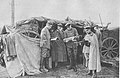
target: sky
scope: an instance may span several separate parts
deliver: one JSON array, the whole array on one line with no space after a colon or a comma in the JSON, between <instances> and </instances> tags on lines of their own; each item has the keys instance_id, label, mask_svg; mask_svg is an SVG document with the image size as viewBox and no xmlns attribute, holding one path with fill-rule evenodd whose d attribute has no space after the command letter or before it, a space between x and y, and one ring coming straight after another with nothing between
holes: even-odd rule
<instances>
[{"instance_id":1,"label":"sky","mask_svg":"<svg viewBox=\"0 0 120 78\"><path fill-rule=\"evenodd\" d=\"M94 21L96 23L100 23L99 13L100 15L103 23L106 24L109 22L111 22L111 25L110 23L109 28L114 28L119 26L119 0L15 0L15 22L18 21L26 19L33 17L38 17L42 16L47 17L53 19L63 20L68 16L73 19L84 20L86 20L85 19ZM0 5L0 27L2 27L4 25L10 25L11 23L11 0L0 0L1 4Z\"/></svg>"}]
</instances>

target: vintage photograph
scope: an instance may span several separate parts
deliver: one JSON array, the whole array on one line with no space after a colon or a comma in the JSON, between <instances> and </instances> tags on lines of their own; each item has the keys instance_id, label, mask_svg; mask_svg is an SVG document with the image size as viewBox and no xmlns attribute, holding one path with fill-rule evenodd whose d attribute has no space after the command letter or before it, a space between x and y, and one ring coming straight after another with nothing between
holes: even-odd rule
<instances>
[{"instance_id":1,"label":"vintage photograph","mask_svg":"<svg viewBox=\"0 0 120 78\"><path fill-rule=\"evenodd\" d=\"M119 22L119 0L0 0L1 4L0 5L0 78L119 78Z\"/></svg>"}]
</instances>

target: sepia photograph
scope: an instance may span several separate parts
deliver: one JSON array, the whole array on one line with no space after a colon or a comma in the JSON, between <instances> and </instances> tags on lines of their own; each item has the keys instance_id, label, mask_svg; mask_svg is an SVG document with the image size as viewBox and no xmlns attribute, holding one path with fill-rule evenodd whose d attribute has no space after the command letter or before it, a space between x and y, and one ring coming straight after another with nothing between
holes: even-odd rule
<instances>
[{"instance_id":1,"label":"sepia photograph","mask_svg":"<svg viewBox=\"0 0 120 78\"><path fill-rule=\"evenodd\" d=\"M119 56L120 52L119 47L119 32L120 24L119 17L120 19L119 12L119 0L0 0L1 4L0 5L0 78L119 78L119 60L120 60Z\"/></svg>"}]
</instances>

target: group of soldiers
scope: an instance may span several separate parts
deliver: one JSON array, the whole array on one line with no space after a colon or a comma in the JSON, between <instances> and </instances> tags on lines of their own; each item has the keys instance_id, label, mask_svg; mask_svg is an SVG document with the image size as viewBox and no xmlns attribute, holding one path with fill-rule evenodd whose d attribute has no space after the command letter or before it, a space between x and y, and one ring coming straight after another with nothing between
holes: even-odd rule
<instances>
[{"instance_id":1,"label":"group of soldiers","mask_svg":"<svg viewBox=\"0 0 120 78\"><path fill-rule=\"evenodd\" d=\"M51 66L47 66L49 61L50 61L56 65L54 66L58 66L59 62L67 62L67 57L68 55L69 63L69 67L66 68L69 70L73 69L76 73L77 69L76 66L77 60L77 56L78 48L77 50L78 45L82 43L84 44L83 49L83 53L86 59L86 65L88 68L90 72L89 71L88 75L93 75L93 73L99 72L101 69L100 60L99 49L99 45L97 35L91 31L91 27L89 26L85 26L84 30L86 34L84 38L81 43L76 39L79 38L79 35L77 30L76 29L75 27L74 29L70 23L68 23L65 25L66 29L67 30L63 30L63 25L61 24L57 24L57 29L54 31L50 32L51 29L53 25L53 22L49 21L45 24L47 25L41 30L40 39L41 37L40 42L41 53L40 70L42 72L48 72L48 70L50 67Z\"/></svg>"}]
</instances>

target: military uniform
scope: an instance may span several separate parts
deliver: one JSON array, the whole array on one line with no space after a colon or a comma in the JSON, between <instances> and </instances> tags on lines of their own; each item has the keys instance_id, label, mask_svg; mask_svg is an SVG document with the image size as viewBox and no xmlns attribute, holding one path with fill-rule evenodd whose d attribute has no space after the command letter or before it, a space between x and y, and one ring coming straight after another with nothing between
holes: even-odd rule
<instances>
[{"instance_id":1,"label":"military uniform","mask_svg":"<svg viewBox=\"0 0 120 78\"><path fill-rule=\"evenodd\" d=\"M41 34L40 34L41 62L40 63L42 64L40 65L40 71L42 71L42 72L47 72L48 70L46 68L48 68L49 69L50 68L50 65L49 65L50 64L49 58L50 59L50 39L51 39L50 32L49 32L49 29L52 27L51 25L52 25L52 22L48 21L46 26L41 30ZM46 68L45 67L46 67Z\"/></svg>"},{"instance_id":2,"label":"military uniform","mask_svg":"<svg viewBox=\"0 0 120 78\"><path fill-rule=\"evenodd\" d=\"M67 49L68 55L70 62L70 69L73 68L74 70L74 66L76 69L76 60L77 52L77 48L78 44L77 43L73 43L75 42L71 40L71 41L66 42ZM74 36L78 36L78 33L76 29L74 28L69 29L71 30L66 29L65 32L64 36L65 34L65 38L74 37Z\"/></svg>"},{"instance_id":3,"label":"military uniform","mask_svg":"<svg viewBox=\"0 0 120 78\"><path fill-rule=\"evenodd\" d=\"M44 27L41 32L41 36L40 34L41 39L40 46L42 50L42 57L47 58L45 57L49 57L50 43L50 34L48 29L46 28L48 27Z\"/></svg>"}]
</instances>

